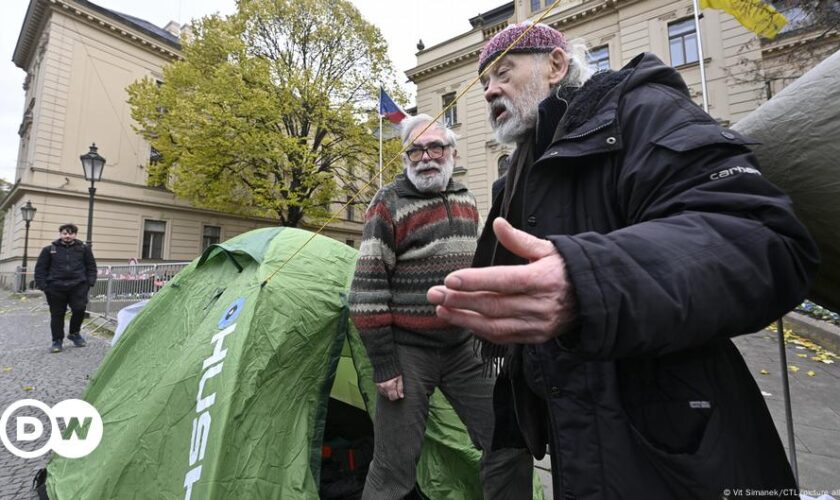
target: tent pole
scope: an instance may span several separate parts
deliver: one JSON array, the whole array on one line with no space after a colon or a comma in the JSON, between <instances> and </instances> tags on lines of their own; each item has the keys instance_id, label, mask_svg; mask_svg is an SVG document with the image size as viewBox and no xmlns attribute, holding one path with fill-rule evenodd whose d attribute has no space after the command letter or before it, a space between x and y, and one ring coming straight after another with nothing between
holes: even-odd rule
<instances>
[{"instance_id":1,"label":"tent pole","mask_svg":"<svg viewBox=\"0 0 840 500\"><path fill-rule=\"evenodd\" d=\"M795 445L795 439L792 410L787 363L787 359L784 340L784 333L783 318L777 319L777 329L781 368L783 387L783 393L786 418L786 422L790 461L797 484L799 484L798 470Z\"/></svg>"}]
</instances>

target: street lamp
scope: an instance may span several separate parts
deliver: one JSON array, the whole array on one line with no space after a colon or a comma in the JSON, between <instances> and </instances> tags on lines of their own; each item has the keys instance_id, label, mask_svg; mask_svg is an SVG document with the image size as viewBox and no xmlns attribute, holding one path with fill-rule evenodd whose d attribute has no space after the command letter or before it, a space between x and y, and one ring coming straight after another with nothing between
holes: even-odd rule
<instances>
[{"instance_id":1,"label":"street lamp","mask_svg":"<svg viewBox=\"0 0 840 500\"><path fill-rule=\"evenodd\" d=\"M105 165L106 159L98 154L96 146L94 142L90 147L89 152L80 156L86 180L90 181L89 194L89 204L88 223L87 238L86 242L89 247L92 246L92 227L94 200L96 190L95 186L95 182L100 181Z\"/></svg>"},{"instance_id":2,"label":"street lamp","mask_svg":"<svg viewBox=\"0 0 840 500\"><path fill-rule=\"evenodd\" d=\"M33 207L30 201L27 201L25 205L20 208L23 219L25 222L25 239L22 268L21 292L26 291L26 284L27 278L26 278L28 259L28 240L30 225L31 222L34 218L37 208Z\"/></svg>"}]
</instances>

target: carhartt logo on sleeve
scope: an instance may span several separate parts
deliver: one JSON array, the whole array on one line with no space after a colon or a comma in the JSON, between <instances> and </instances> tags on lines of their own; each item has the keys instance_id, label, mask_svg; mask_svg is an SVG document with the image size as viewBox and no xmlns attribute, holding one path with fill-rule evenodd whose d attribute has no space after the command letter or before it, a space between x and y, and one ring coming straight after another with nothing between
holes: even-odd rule
<instances>
[{"instance_id":1,"label":"carhartt logo on sleeve","mask_svg":"<svg viewBox=\"0 0 840 500\"><path fill-rule=\"evenodd\" d=\"M754 168L748 167L736 166L716 172L710 175L710 180L715 180L724 178L742 173L746 173L750 174L761 175L760 171Z\"/></svg>"}]
</instances>

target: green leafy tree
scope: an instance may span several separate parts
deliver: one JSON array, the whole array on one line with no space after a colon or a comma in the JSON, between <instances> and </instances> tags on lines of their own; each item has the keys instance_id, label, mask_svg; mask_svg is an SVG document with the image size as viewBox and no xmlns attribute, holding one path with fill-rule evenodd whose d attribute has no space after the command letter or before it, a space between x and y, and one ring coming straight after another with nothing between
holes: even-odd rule
<instances>
[{"instance_id":1,"label":"green leafy tree","mask_svg":"<svg viewBox=\"0 0 840 500\"><path fill-rule=\"evenodd\" d=\"M322 222L336 203L344 203L378 171L378 138L371 132L375 128L377 88L385 81L394 89L394 72L386 54L387 45L377 28L364 20L352 4L345 0L239 0L237 13L229 17L209 16L194 23L191 38L183 42L183 59L163 68L164 84L148 78L128 87L129 101L138 130L159 154L149 169L149 184L165 187L198 206L238 213L276 217L281 225L296 226L303 221ZM395 163L385 177L390 179L401 166ZM363 196L354 203L365 205L370 196Z\"/></svg>"}]
</instances>

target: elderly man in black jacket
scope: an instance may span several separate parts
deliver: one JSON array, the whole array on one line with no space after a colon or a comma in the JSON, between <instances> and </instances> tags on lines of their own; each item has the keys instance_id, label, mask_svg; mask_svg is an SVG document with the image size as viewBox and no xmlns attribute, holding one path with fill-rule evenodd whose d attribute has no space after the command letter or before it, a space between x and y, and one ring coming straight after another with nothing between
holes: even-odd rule
<instances>
[{"instance_id":1,"label":"elderly man in black jacket","mask_svg":"<svg viewBox=\"0 0 840 500\"><path fill-rule=\"evenodd\" d=\"M796 483L762 396L730 338L759 330L797 304L804 297L819 259L815 245L793 213L789 199L762 176L745 138L721 126L692 102L680 74L651 54L640 54L620 70L590 74L582 47L548 26L519 24L498 33L480 53L480 71L494 63L482 79L497 139L517 144L503 188L495 199L471 269L456 271L427 293L440 318L471 330L484 339L483 353L505 360L493 398L496 414L495 447L525 443L536 457L542 457L549 444L555 498L596 499L703 499L727 497L727 491L762 490L780 498L796 498Z\"/></svg>"},{"instance_id":2,"label":"elderly man in black jacket","mask_svg":"<svg viewBox=\"0 0 840 500\"><path fill-rule=\"evenodd\" d=\"M37 260L35 268L35 285L45 293L50 308L52 341L51 353L61 352L63 347L65 316L69 304L71 316L67 338L78 347L84 347L87 343L80 333L88 298L88 291L97 281L97 267L91 248L76 239L78 228L72 224L65 224L59 227L60 238L43 248Z\"/></svg>"}]
</instances>

